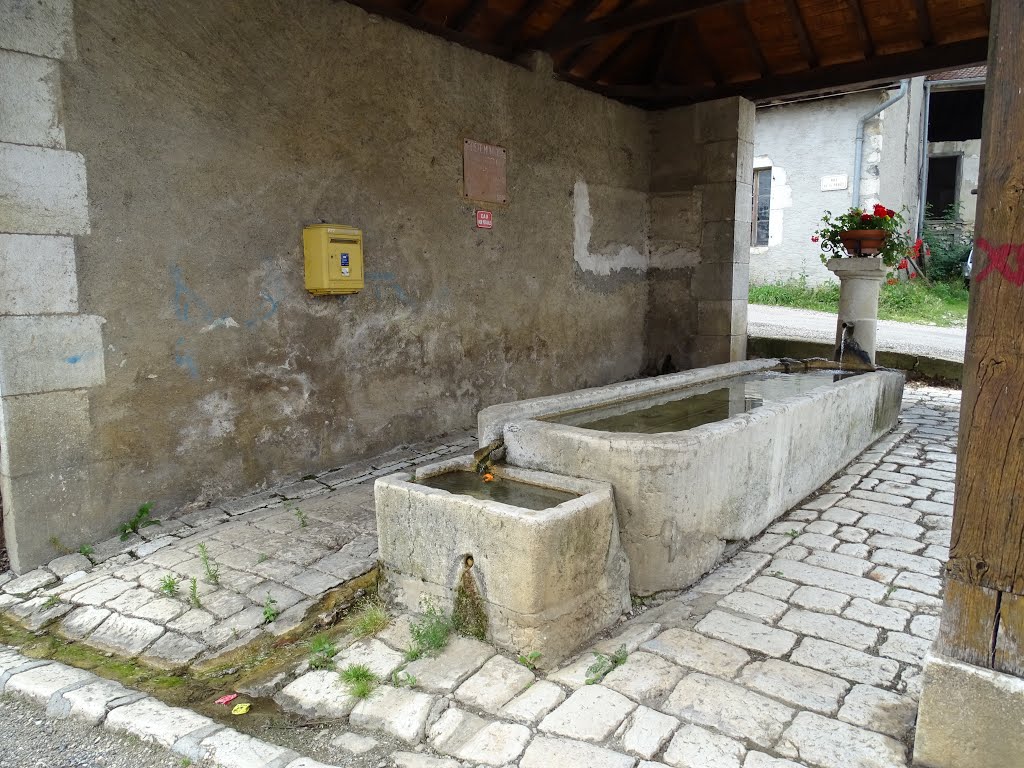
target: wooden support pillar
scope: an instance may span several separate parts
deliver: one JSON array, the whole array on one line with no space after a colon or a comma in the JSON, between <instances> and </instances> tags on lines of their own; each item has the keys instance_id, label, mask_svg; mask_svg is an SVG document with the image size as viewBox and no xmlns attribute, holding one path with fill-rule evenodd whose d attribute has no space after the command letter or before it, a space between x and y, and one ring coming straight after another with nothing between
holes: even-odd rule
<instances>
[{"instance_id":1,"label":"wooden support pillar","mask_svg":"<svg viewBox=\"0 0 1024 768\"><path fill-rule=\"evenodd\" d=\"M1024 56L1020 55L1019 31L1024 28L1024 4L1018 0L993 0L984 120L976 234L964 370L954 514L944 607L936 650L944 656L1024 678L1024 94Z\"/></svg>"}]
</instances>

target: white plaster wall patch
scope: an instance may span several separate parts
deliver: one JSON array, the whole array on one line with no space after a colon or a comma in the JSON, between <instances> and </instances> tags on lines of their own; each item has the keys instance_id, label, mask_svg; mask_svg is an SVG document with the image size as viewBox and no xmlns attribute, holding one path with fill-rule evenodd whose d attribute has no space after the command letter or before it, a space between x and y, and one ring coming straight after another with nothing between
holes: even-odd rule
<instances>
[{"instance_id":1,"label":"white plaster wall patch","mask_svg":"<svg viewBox=\"0 0 1024 768\"><path fill-rule=\"evenodd\" d=\"M580 180L575 183L573 195L574 245L574 260L581 270L597 275L606 276L614 272L626 269L646 271L649 265L649 255L642 253L633 246L624 244L616 244L602 252L594 253L590 251L591 236L595 220L591 212L589 190L586 182Z\"/></svg>"}]
</instances>

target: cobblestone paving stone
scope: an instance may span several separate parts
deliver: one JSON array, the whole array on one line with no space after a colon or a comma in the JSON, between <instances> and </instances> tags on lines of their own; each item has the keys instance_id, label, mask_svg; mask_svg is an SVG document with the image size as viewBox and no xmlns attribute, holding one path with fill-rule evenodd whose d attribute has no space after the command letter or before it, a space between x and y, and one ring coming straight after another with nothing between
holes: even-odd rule
<instances>
[{"instance_id":1,"label":"cobblestone paving stone","mask_svg":"<svg viewBox=\"0 0 1024 768\"><path fill-rule=\"evenodd\" d=\"M790 511L725 564L685 591L639 601L633 617L600 642L553 670L516 673L507 656L476 647L453 655L450 671L437 664L422 664L432 677L429 688L382 685L359 703L346 696L335 672L297 668L281 678L276 700L284 709L318 719L333 718L331 758L340 765L424 768L777 768L908 768L923 660L936 631L941 602L943 559L948 551L960 392L912 385L906 388L900 426L868 449L814 497ZM387 667L409 644L409 617L399 617L387 631L342 653ZM622 644L630 652L625 664L594 685L585 684L586 671L598 653L610 654ZM86 633L117 596L89 604L61 618ZM32 576L41 595L58 590L70 600L77 590L48 571ZM203 534L237 523L254 510L244 501L222 507L229 520L210 523ZM208 754L234 742L227 733L212 741L197 724ZM21 687L41 686L44 695L56 683L38 672ZM263 510L264 531L286 523L271 511ZM224 541L245 547L237 528L226 528ZM104 579L119 578L137 588L141 577L110 572ZM11 677L0 651L0 689ZM82 593L98 585L82 576ZM156 558L179 542L148 555ZM150 707L146 700L122 707ZM353 511L347 503L336 519Z\"/></svg>"},{"instance_id":2,"label":"cobblestone paving stone","mask_svg":"<svg viewBox=\"0 0 1024 768\"><path fill-rule=\"evenodd\" d=\"M66 554L22 576L0 575L0 612L33 631L46 627L65 637L120 656L139 657L150 665L170 669L213 658L236 647L240 639L253 640L266 633L280 635L292 629L323 594L367 573L376 566L376 528L372 485L375 477L476 449L475 437L470 431L447 436L449 442L406 447L357 465L325 472L320 476L159 521L122 541L118 537L96 544L89 555ZM273 624L264 623L263 606L269 595L282 615ZM211 579L199 556L203 545L218 576ZM190 603L191 579L195 577L199 608ZM173 595L162 589L169 577L177 582Z\"/></svg>"}]
</instances>

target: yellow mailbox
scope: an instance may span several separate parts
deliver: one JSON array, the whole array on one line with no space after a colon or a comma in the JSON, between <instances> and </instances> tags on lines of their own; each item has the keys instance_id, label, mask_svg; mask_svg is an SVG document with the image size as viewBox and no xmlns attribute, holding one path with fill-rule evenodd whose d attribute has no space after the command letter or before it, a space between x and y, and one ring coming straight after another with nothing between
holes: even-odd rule
<instances>
[{"instance_id":1,"label":"yellow mailbox","mask_svg":"<svg viewBox=\"0 0 1024 768\"><path fill-rule=\"evenodd\" d=\"M303 231L303 239L305 263L305 288L315 295L349 294L359 292L364 286L362 231L349 226L330 224L318 224L305 227Z\"/></svg>"}]
</instances>

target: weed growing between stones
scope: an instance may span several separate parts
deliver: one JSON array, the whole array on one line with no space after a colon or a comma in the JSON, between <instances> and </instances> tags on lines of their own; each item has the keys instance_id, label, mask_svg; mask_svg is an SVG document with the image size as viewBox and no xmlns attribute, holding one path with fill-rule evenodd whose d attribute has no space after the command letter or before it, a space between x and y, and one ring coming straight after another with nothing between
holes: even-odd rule
<instances>
[{"instance_id":1,"label":"weed growing between stones","mask_svg":"<svg viewBox=\"0 0 1024 768\"><path fill-rule=\"evenodd\" d=\"M600 654L595 654L596 658L592 665L587 670L586 684L591 685L600 682L606 675L617 667L622 665L628 659L628 654L625 645L621 645L610 657Z\"/></svg>"},{"instance_id":2,"label":"weed growing between stones","mask_svg":"<svg viewBox=\"0 0 1024 768\"><path fill-rule=\"evenodd\" d=\"M368 697L378 682L376 675L366 666L361 664L351 665L340 671L339 676L346 685L350 694L355 698L362 699Z\"/></svg>"},{"instance_id":3,"label":"weed growing between stones","mask_svg":"<svg viewBox=\"0 0 1024 768\"><path fill-rule=\"evenodd\" d=\"M51 536L48 541L51 547L60 555L64 555L71 554L71 550L65 546L59 538L55 536Z\"/></svg>"},{"instance_id":4,"label":"weed growing between stones","mask_svg":"<svg viewBox=\"0 0 1024 768\"><path fill-rule=\"evenodd\" d=\"M264 553L259 553L257 561L257 564L262 563L270 559L268 555Z\"/></svg>"},{"instance_id":5,"label":"weed growing between stones","mask_svg":"<svg viewBox=\"0 0 1024 768\"><path fill-rule=\"evenodd\" d=\"M274 622L281 613L277 607L277 602L268 591L263 607L263 615L264 623L268 624Z\"/></svg>"},{"instance_id":6,"label":"weed growing between stones","mask_svg":"<svg viewBox=\"0 0 1024 768\"><path fill-rule=\"evenodd\" d=\"M95 550L91 545L87 544L82 544L78 550L79 554L91 559L91 555L93 554Z\"/></svg>"},{"instance_id":7,"label":"weed growing between stones","mask_svg":"<svg viewBox=\"0 0 1024 768\"><path fill-rule=\"evenodd\" d=\"M199 554L202 566L203 566L207 582L213 585L219 585L219 565L212 561L209 557L207 547L205 543L199 543L198 548Z\"/></svg>"},{"instance_id":8,"label":"weed growing between stones","mask_svg":"<svg viewBox=\"0 0 1024 768\"><path fill-rule=\"evenodd\" d=\"M136 514L126 523L119 526L120 539L123 541L127 540L133 533L138 533L142 528L160 524L159 520L151 518L153 502L147 502L140 506Z\"/></svg>"},{"instance_id":9,"label":"weed growing between stones","mask_svg":"<svg viewBox=\"0 0 1024 768\"><path fill-rule=\"evenodd\" d=\"M311 669L330 669L334 667L333 657L337 654L337 648L334 642L325 634L321 633L313 637L309 644L309 665Z\"/></svg>"},{"instance_id":10,"label":"weed growing between stones","mask_svg":"<svg viewBox=\"0 0 1024 768\"><path fill-rule=\"evenodd\" d=\"M50 608L55 607L60 604L61 601L58 595L51 595L43 604L42 608L45 610Z\"/></svg>"},{"instance_id":11,"label":"weed growing between stones","mask_svg":"<svg viewBox=\"0 0 1024 768\"><path fill-rule=\"evenodd\" d=\"M193 576L190 580L189 599L191 604L196 608L202 607L201 605L197 590L197 578Z\"/></svg>"},{"instance_id":12,"label":"weed growing between stones","mask_svg":"<svg viewBox=\"0 0 1024 768\"><path fill-rule=\"evenodd\" d=\"M412 688L417 684L417 678L403 669L393 671L391 678L392 685L397 688L405 687Z\"/></svg>"},{"instance_id":13,"label":"weed growing between stones","mask_svg":"<svg viewBox=\"0 0 1024 768\"><path fill-rule=\"evenodd\" d=\"M160 590L169 596L175 596L178 590L179 580L172 574L167 574L160 580Z\"/></svg>"},{"instance_id":14,"label":"weed growing between stones","mask_svg":"<svg viewBox=\"0 0 1024 768\"><path fill-rule=\"evenodd\" d=\"M542 653L538 651L533 651L524 655L522 654L518 655L517 660L518 663L531 670L536 670L538 662L542 655Z\"/></svg>"},{"instance_id":15,"label":"weed growing between stones","mask_svg":"<svg viewBox=\"0 0 1024 768\"><path fill-rule=\"evenodd\" d=\"M378 597L368 597L360 603L354 617L354 633L361 638L374 635L388 627L391 622L391 618L383 602Z\"/></svg>"},{"instance_id":16,"label":"weed growing between stones","mask_svg":"<svg viewBox=\"0 0 1024 768\"><path fill-rule=\"evenodd\" d=\"M304 512L297 506L292 505L292 510L296 517L299 523L300 528L305 528L308 524L308 520Z\"/></svg>"},{"instance_id":17,"label":"weed growing between stones","mask_svg":"<svg viewBox=\"0 0 1024 768\"><path fill-rule=\"evenodd\" d=\"M488 621L483 602L471 572L472 564L472 558L466 557L466 566L463 570L456 589L452 617L452 625L460 633L483 641L486 637Z\"/></svg>"},{"instance_id":18,"label":"weed growing between stones","mask_svg":"<svg viewBox=\"0 0 1024 768\"><path fill-rule=\"evenodd\" d=\"M444 615L438 606L432 602L426 602L424 615L421 619L410 624L410 633L413 641L412 645L406 652L405 657L407 661L413 661L428 653L435 652L445 647L453 628L452 620Z\"/></svg>"}]
</instances>

